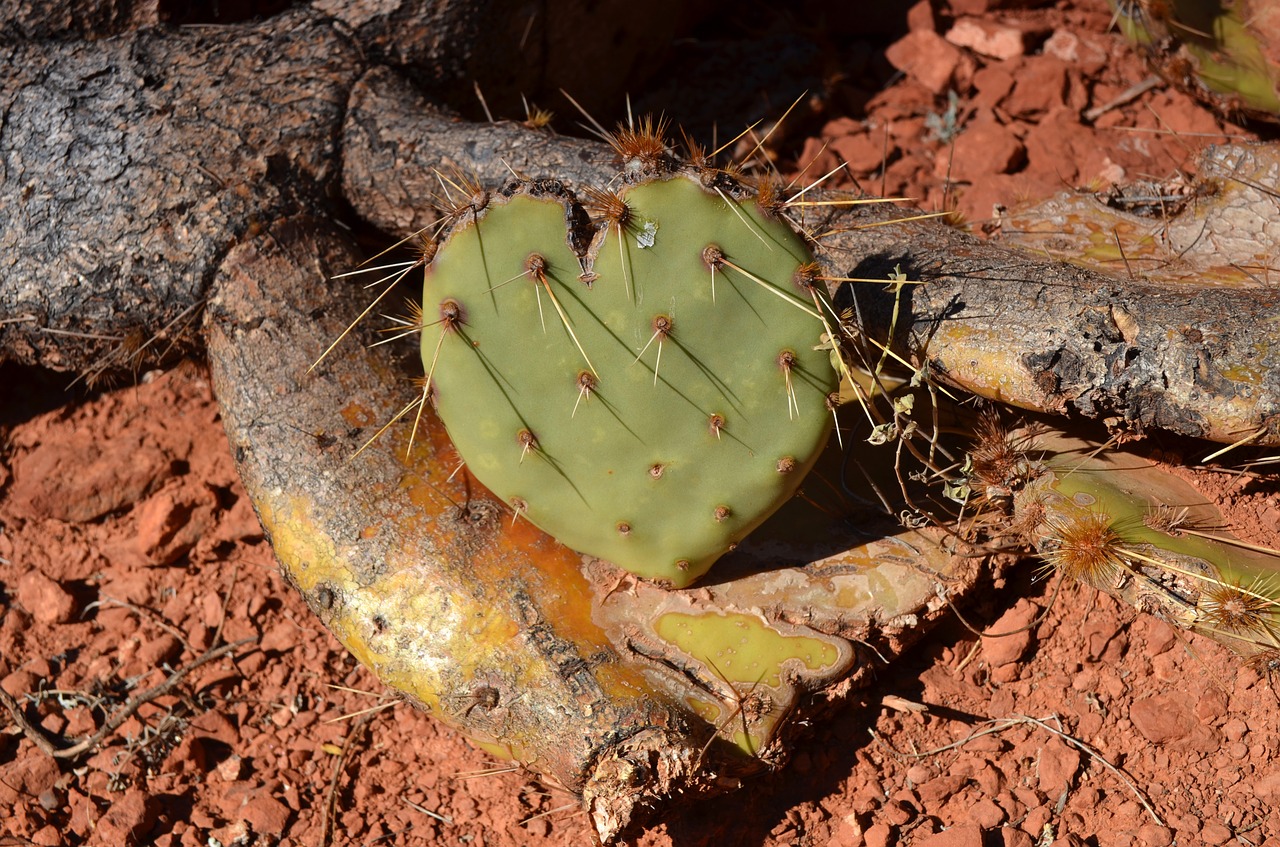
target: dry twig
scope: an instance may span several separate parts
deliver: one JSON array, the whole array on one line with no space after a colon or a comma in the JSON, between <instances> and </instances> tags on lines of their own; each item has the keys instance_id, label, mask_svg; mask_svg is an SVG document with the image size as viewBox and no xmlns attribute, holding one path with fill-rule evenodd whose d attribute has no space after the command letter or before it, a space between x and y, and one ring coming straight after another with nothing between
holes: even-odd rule
<instances>
[{"instance_id":1,"label":"dry twig","mask_svg":"<svg viewBox=\"0 0 1280 847\"><path fill-rule=\"evenodd\" d=\"M1132 779L1121 769L1107 760L1100 752L1085 742L1049 724L1046 720L1023 715L1014 716L986 721L983 728L977 729L958 741L924 752L905 754L898 750L873 730L868 730L872 737L900 759L911 758L920 759L958 748L979 737L998 733L1017 726L1030 725L1041 729L1059 738L1099 762L1121 781L1135 796L1157 825L1164 826L1164 822L1151 803Z\"/></svg>"},{"instance_id":2,"label":"dry twig","mask_svg":"<svg viewBox=\"0 0 1280 847\"><path fill-rule=\"evenodd\" d=\"M194 670L234 651L240 647L256 641L256 638L248 638L210 649L187 665L173 672L161 683L131 698L119 709L109 716L97 732L73 742L59 735L51 735L38 725L28 720L20 703L6 691L0 688L0 704L6 708L16 726L43 752L56 759L74 759L94 749L105 738L138 711L141 706L169 693Z\"/></svg>"}]
</instances>

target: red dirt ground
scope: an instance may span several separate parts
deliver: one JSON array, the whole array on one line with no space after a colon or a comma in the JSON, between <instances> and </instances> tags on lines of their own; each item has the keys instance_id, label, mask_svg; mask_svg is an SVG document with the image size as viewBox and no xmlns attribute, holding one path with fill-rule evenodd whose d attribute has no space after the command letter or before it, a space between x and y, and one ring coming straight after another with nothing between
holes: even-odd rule
<instances>
[{"instance_id":1,"label":"red dirt ground","mask_svg":"<svg viewBox=\"0 0 1280 847\"><path fill-rule=\"evenodd\" d=\"M235 474L207 380L198 366L144 374L137 385L17 421L0 450L0 684L45 731L71 737L93 732L110 712L218 645L253 638L254 643L198 667L77 760L53 760L6 720L0 732L0 810L0 845L398 845L457 844L491 846L589 844L586 823L571 798L491 761L430 719L393 699L324 630L281 578ZM815 727L788 767L731 795L677 814L642 838L643 845L1049 845L1260 845L1280 839L1280 695L1267 668L1250 668L1213 642L1183 635L1087 589L1037 582L1027 564L1007 573L990 602L969 612L975 626L995 634L1031 626L1025 634L983 639L955 622L884 674L872 698ZM1164 177L1189 166L1198 147L1246 132L1161 85L1087 123L1081 113L1108 103L1148 73L1107 28L1109 13L1099 2L1063 3L1047 9L991 11L983 0L953 0L945 15L914 7L911 33L888 50L889 61L905 72L855 116L833 115L800 156L815 175L844 160L866 190L917 197L925 208L957 207L973 225L991 216L992 206L1129 177ZM1278 484L1204 470L1187 475L1222 506L1237 532L1259 543L1280 547ZM959 134L947 138L947 90L957 91ZM1084 755L1058 733L1087 742L1096 754Z\"/></svg>"}]
</instances>

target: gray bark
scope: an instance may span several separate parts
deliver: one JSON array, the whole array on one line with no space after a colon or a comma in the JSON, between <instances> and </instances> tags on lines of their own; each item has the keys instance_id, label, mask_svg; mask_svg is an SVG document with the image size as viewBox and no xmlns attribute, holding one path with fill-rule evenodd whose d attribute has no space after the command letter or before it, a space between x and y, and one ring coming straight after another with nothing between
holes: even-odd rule
<instances>
[{"instance_id":1,"label":"gray bark","mask_svg":"<svg viewBox=\"0 0 1280 847\"><path fill-rule=\"evenodd\" d=\"M455 166L495 186L516 170L528 176L556 176L572 183L603 182L615 174L611 154L603 145L525 129L516 123L471 124L434 105L401 75L375 65L329 21L304 8L260 24L132 32L93 42L0 43L0 356L57 369L92 371L131 337L174 333L206 298L208 285L227 249L271 219L301 213L341 217L334 200L343 195L364 219L400 237L430 222L429 201ZM1230 442L1252 433L1260 444L1280 444L1280 354L1266 318L1280 312L1274 287L1240 290L1171 287L1122 280L1014 251L928 222L855 230L854 225L884 221L898 212L864 207L832 212L814 226L842 231L821 240L819 255L833 276L884 278L895 266L930 285L906 291L895 340L913 360L954 384L1026 408L1100 419L1125 433L1159 429ZM885 337L890 311L877 288L857 288L863 332Z\"/></svg>"}]
</instances>

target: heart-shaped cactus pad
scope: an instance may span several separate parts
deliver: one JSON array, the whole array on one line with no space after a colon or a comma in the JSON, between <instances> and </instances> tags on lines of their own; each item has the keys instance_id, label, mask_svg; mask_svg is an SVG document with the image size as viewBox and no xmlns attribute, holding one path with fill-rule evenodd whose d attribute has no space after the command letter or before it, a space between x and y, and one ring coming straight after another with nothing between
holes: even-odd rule
<instances>
[{"instance_id":1,"label":"heart-shaped cactus pad","mask_svg":"<svg viewBox=\"0 0 1280 847\"><path fill-rule=\"evenodd\" d=\"M575 550L611 561L640 576L682 587L696 579L793 494L828 439L838 379L826 346L833 313L806 242L754 191L729 178L686 169L634 181L617 192L580 188L580 198L556 180L516 180L458 212L425 272L422 350L432 400L468 470L517 513Z\"/></svg>"}]
</instances>

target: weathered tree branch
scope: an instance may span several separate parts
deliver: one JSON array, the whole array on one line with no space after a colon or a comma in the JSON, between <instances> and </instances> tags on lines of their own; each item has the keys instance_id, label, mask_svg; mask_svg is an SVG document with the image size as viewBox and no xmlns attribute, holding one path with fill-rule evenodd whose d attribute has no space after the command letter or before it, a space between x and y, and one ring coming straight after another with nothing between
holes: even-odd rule
<instances>
[{"instance_id":1,"label":"weathered tree branch","mask_svg":"<svg viewBox=\"0 0 1280 847\"><path fill-rule=\"evenodd\" d=\"M612 157L602 144L531 131L515 123L473 124L459 121L389 69L376 67L329 20L300 9L256 25L134 32L91 43L0 43L0 205L7 217L0 239L0 356L62 369L88 370L127 335L165 326L201 302L226 250L270 220L305 212L333 218L339 194L373 224L402 237L430 221L429 203L455 167L495 186L515 172L583 183L613 177ZM928 222L881 226L897 212L862 207L835 211L805 226L830 233L819 240L821 257L831 276L885 278L895 267L930 284L910 291L894 331L905 352L945 380L1012 405L1104 420L1123 431L1166 430L1228 442L1249 436L1262 445L1280 443L1280 351L1264 318L1280 311L1274 287L1226 290L1123 280L1016 251ZM892 309L877 288L863 286L855 299L864 333L887 337Z\"/></svg>"}]
</instances>

